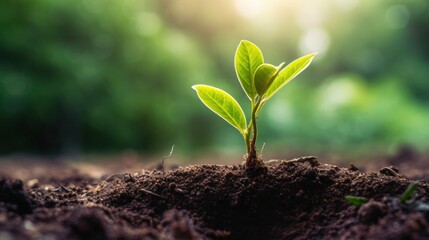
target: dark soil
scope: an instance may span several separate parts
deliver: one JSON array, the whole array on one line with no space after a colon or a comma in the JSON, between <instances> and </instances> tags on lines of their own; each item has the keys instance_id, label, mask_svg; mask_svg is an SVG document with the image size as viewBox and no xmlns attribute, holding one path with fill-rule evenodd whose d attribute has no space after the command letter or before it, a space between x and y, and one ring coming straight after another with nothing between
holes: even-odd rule
<instances>
[{"instance_id":1,"label":"dark soil","mask_svg":"<svg viewBox=\"0 0 429 240\"><path fill-rule=\"evenodd\" d=\"M429 218L428 205L422 204L429 202L429 184L421 180L412 199L405 203L400 203L399 198L411 181L402 176L393 168L388 168L376 173L364 173L355 167L345 168L320 163L309 158L292 161L271 161L263 168L247 170L240 166L204 165L184 167L169 171L143 171L137 174L119 174L101 178L93 178L77 172L70 176L58 176L49 172L35 179L28 178L24 181L7 177L0 177L0 239L189 239L429 239ZM359 207L348 204L345 200L346 194L369 198L369 202Z\"/></svg>"}]
</instances>

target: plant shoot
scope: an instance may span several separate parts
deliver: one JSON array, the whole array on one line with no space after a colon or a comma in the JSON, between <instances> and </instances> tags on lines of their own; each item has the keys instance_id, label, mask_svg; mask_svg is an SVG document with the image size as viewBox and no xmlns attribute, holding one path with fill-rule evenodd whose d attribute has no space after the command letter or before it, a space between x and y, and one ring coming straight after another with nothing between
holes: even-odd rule
<instances>
[{"instance_id":1,"label":"plant shoot","mask_svg":"<svg viewBox=\"0 0 429 240\"><path fill-rule=\"evenodd\" d=\"M245 165L248 167L262 165L262 160L258 158L256 151L256 143L258 132L256 122L260 111L266 102L276 93L300 73L307 68L317 53L313 53L302 57L295 60L283 68L284 62L276 66L271 64L265 63L261 50L254 44L246 40L242 40L237 48L234 62L236 74L240 84L250 101L251 105L249 122L248 123L243 110L237 101L230 95L221 89L206 85L200 84L192 87L196 92L201 101L211 110L229 123L241 133L245 141L247 152L245 159Z\"/></svg>"}]
</instances>

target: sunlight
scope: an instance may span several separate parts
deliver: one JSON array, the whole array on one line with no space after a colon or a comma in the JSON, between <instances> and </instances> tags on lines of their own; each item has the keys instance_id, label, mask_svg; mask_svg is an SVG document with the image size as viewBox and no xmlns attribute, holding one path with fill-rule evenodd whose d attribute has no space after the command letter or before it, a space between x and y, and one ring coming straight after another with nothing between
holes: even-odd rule
<instances>
[{"instance_id":1,"label":"sunlight","mask_svg":"<svg viewBox=\"0 0 429 240\"><path fill-rule=\"evenodd\" d=\"M339 8L343 9L344 10L350 10L356 7L359 2L359 0L335 0L335 2Z\"/></svg>"},{"instance_id":2,"label":"sunlight","mask_svg":"<svg viewBox=\"0 0 429 240\"><path fill-rule=\"evenodd\" d=\"M318 52L322 55L328 50L330 42L330 39L329 35L327 31L321 28L316 28L308 30L304 33L300 40L299 45L300 50L302 54L307 54L311 52Z\"/></svg>"},{"instance_id":3,"label":"sunlight","mask_svg":"<svg viewBox=\"0 0 429 240\"><path fill-rule=\"evenodd\" d=\"M264 8L263 1L257 0L236 0L235 2L235 6L237 10L238 13L242 16L249 19L252 19L256 17L262 13L265 9Z\"/></svg>"}]
</instances>

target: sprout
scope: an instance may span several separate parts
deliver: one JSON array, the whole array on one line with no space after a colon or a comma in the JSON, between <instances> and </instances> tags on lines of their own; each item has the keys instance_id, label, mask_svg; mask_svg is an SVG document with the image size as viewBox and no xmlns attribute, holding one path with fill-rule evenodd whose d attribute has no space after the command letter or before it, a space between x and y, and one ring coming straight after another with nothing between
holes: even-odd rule
<instances>
[{"instance_id":1,"label":"sprout","mask_svg":"<svg viewBox=\"0 0 429 240\"><path fill-rule=\"evenodd\" d=\"M242 135L246 145L247 153L245 161L245 165L249 167L262 165L262 161L257 156L255 147L258 133L256 122L257 117L264 104L285 85L293 79L300 73L307 68L317 53L313 53L302 57L295 60L283 68L284 62L276 66L264 62L264 59L261 50L254 44L248 41L242 40L237 48L235 56L235 68L238 80L251 103L251 118L248 124L241 106L235 99L225 91L211 86L201 84L191 87L196 91L199 98L207 107L226 121L239 131Z\"/></svg>"},{"instance_id":2,"label":"sprout","mask_svg":"<svg viewBox=\"0 0 429 240\"><path fill-rule=\"evenodd\" d=\"M348 203L355 206L359 207L364 204L368 202L368 199L364 197L348 195L346 196L345 197L345 198L347 202Z\"/></svg>"},{"instance_id":3,"label":"sprout","mask_svg":"<svg viewBox=\"0 0 429 240\"><path fill-rule=\"evenodd\" d=\"M416 190L417 188L418 183L419 182L415 181L411 183L410 183L404 192L400 197L400 201L401 203L405 203L412 198L412 196Z\"/></svg>"}]
</instances>

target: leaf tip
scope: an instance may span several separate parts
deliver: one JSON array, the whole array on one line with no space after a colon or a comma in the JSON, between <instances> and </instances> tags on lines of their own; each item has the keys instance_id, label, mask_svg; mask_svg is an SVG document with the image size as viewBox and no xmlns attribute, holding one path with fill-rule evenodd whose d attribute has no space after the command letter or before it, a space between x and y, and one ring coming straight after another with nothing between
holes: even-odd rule
<instances>
[{"instance_id":1,"label":"leaf tip","mask_svg":"<svg viewBox=\"0 0 429 240\"><path fill-rule=\"evenodd\" d=\"M246 40L245 41L244 39L240 41L239 45L248 43L252 43L250 41Z\"/></svg>"},{"instance_id":2,"label":"leaf tip","mask_svg":"<svg viewBox=\"0 0 429 240\"><path fill-rule=\"evenodd\" d=\"M198 92L199 89L197 88L203 87L208 85L200 84L195 84L197 85L193 85L192 88L193 89Z\"/></svg>"},{"instance_id":3,"label":"leaf tip","mask_svg":"<svg viewBox=\"0 0 429 240\"><path fill-rule=\"evenodd\" d=\"M303 57L308 57L306 58L310 61L309 62L308 64L309 64L314 60L315 56L316 56L320 53L316 52L312 52L314 53L311 53Z\"/></svg>"}]
</instances>

